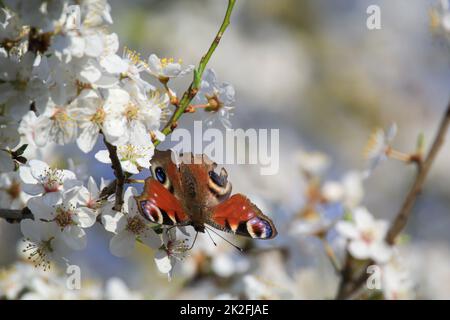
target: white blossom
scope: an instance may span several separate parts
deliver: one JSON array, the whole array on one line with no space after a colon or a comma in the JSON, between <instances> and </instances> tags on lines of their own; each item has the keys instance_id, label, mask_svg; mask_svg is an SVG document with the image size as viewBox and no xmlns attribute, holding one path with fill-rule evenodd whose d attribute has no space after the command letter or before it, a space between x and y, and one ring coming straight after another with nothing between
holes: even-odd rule
<instances>
[{"instance_id":1,"label":"white blossom","mask_svg":"<svg viewBox=\"0 0 450 320\"><path fill-rule=\"evenodd\" d=\"M22 29L21 22L17 15L12 13L11 11L5 8L1 8L0 11L1 20L0 25L0 42L4 42L6 40L16 39L20 36Z\"/></svg>"},{"instance_id":2,"label":"white blossom","mask_svg":"<svg viewBox=\"0 0 450 320\"><path fill-rule=\"evenodd\" d=\"M19 298L21 293L27 289L35 277L44 277L45 272L40 269L36 269L33 265L26 263L15 263L10 270L4 270L2 273L0 270L0 297L4 297L10 300Z\"/></svg>"},{"instance_id":3,"label":"white blossom","mask_svg":"<svg viewBox=\"0 0 450 320\"><path fill-rule=\"evenodd\" d=\"M4 104L11 116L18 120L31 108L32 101L36 110L43 111L48 99L48 90L43 82L33 74L33 67L36 57L30 52L20 57L6 57L0 56L0 79L0 103Z\"/></svg>"},{"instance_id":4,"label":"white blossom","mask_svg":"<svg viewBox=\"0 0 450 320\"><path fill-rule=\"evenodd\" d=\"M17 0L5 0L4 2L7 7L17 13L24 25L30 25L39 29L43 29L43 31L48 31L53 30L56 22L60 19L64 9L65 0L41 1Z\"/></svg>"},{"instance_id":5,"label":"white blossom","mask_svg":"<svg viewBox=\"0 0 450 320\"><path fill-rule=\"evenodd\" d=\"M116 145L123 145L128 143L136 145L147 146L151 138L149 133L159 129L160 123L161 112L163 108L167 107L169 101L167 93L162 95L157 91L153 92L148 96L140 91L140 89L133 82L127 82L124 87L127 91L129 95L129 99L126 103L121 105L120 115L114 129L122 134L114 140L110 142Z\"/></svg>"},{"instance_id":6,"label":"white blossom","mask_svg":"<svg viewBox=\"0 0 450 320\"><path fill-rule=\"evenodd\" d=\"M114 211L111 206L110 211L105 207L104 212L102 215L102 222L106 230L115 234L110 241L110 250L112 254L121 257L129 255L134 251L136 240L140 240L143 244L155 249L159 248L162 244L161 239L149 226L144 218L139 213L134 196L137 196L136 188L130 187L125 191L124 198L124 202L121 212Z\"/></svg>"},{"instance_id":7,"label":"white blossom","mask_svg":"<svg viewBox=\"0 0 450 320\"><path fill-rule=\"evenodd\" d=\"M384 220L375 220L373 216L363 207L354 208L353 215L353 221L340 221L336 224L336 228L340 235L349 240L348 249L352 256L358 259L372 259L378 263L384 263L388 261L392 254L392 248L385 242L385 238L388 228L388 222Z\"/></svg>"},{"instance_id":8,"label":"white blossom","mask_svg":"<svg viewBox=\"0 0 450 320\"><path fill-rule=\"evenodd\" d=\"M22 209L25 205L28 199L28 197L22 190L20 178L17 172L9 172L5 173L0 173L0 202L2 207L10 209Z\"/></svg>"},{"instance_id":9,"label":"white blossom","mask_svg":"<svg viewBox=\"0 0 450 320\"><path fill-rule=\"evenodd\" d=\"M76 58L83 58L84 56L97 58L106 52L106 55L113 54L117 51L118 45L114 46L115 50L110 50L108 46L109 43L104 28L101 28L101 24L96 25L92 24L82 12L82 9L77 5L67 7L66 12L66 18L62 26L62 30L54 38L51 49L54 50L58 58L67 63Z\"/></svg>"},{"instance_id":10,"label":"white blossom","mask_svg":"<svg viewBox=\"0 0 450 320\"><path fill-rule=\"evenodd\" d=\"M379 128L374 131L370 137L368 142L364 151L364 155L369 162L369 168L367 174L369 174L383 161L387 160L387 154L391 147L391 141L395 138L397 131L397 126L394 122L385 133L384 129Z\"/></svg>"},{"instance_id":11,"label":"white blossom","mask_svg":"<svg viewBox=\"0 0 450 320\"><path fill-rule=\"evenodd\" d=\"M76 179L76 177L74 173L68 170L61 170L49 167L49 165L42 161L34 159L35 160L30 160L27 166L21 166L19 169L19 175L23 183L22 186L24 192L33 196L42 196L44 202L49 205L55 204L60 200L62 191L72 188L80 184Z\"/></svg>"},{"instance_id":12,"label":"white blossom","mask_svg":"<svg viewBox=\"0 0 450 320\"><path fill-rule=\"evenodd\" d=\"M117 148L117 154L122 167L124 171L134 174L138 174L141 168L148 168L150 165L150 160L154 153L154 147L151 143L147 147L137 146L130 144L120 145ZM95 158L100 162L109 164L111 161L108 150L100 150L95 154Z\"/></svg>"},{"instance_id":13,"label":"white blossom","mask_svg":"<svg viewBox=\"0 0 450 320\"><path fill-rule=\"evenodd\" d=\"M152 75L159 79L160 81L167 82L171 78L173 78L186 75L194 70L194 65L189 65L183 70L181 65L182 61L180 59L177 63L173 58L160 58L155 54L151 54L148 59L148 66L147 71Z\"/></svg>"},{"instance_id":14,"label":"white blossom","mask_svg":"<svg viewBox=\"0 0 450 320\"><path fill-rule=\"evenodd\" d=\"M131 291L123 280L119 278L114 277L109 279L108 280L105 287L105 291L104 298L108 300L140 300L143 298L141 294Z\"/></svg>"},{"instance_id":15,"label":"white blossom","mask_svg":"<svg viewBox=\"0 0 450 320\"><path fill-rule=\"evenodd\" d=\"M36 145L41 147L46 145L49 140L61 145L69 143L75 140L77 133L77 123L71 116L69 113L66 105L58 105L53 102L54 101L50 99L44 113L39 116L35 124L35 141Z\"/></svg>"},{"instance_id":16,"label":"white blossom","mask_svg":"<svg viewBox=\"0 0 450 320\"><path fill-rule=\"evenodd\" d=\"M128 102L129 96L125 91L117 88L113 88L104 92L106 98L104 99L98 91L88 89L83 90L74 102L70 105L68 115L77 121L80 133L76 140L79 148L86 153L92 150L98 138L100 131L104 134L108 141L113 141L119 138L122 132L119 126L121 116L120 111L124 104Z\"/></svg>"},{"instance_id":17,"label":"white blossom","mask_svg":"<svg viewBox=\"0 0 450 320\"><path fill-rule=\"evenodd\" d=\"M11 119L3 117L0 117L0 172L7 172L15 170L15 164L11 156L10 151L16 147L19 142L20 138L18 132L18 125Z\"/></svg>"},{"instance_id":18,"label":"white blossom","mask_svg":"<svg viewBox=\"0 0 450 320\"><path fill-rule=\"evenodd\" d=\"M273 289L270 285L266 283L261 279L253 275L247 275L242 278L245 290L244 291L247 298L251 300L266 300L275 298L276 296Z\"/></svg>"},{"instance_id":19,"label":"white blossom","mask_svg":"<svg viewBox=\"0 0 450 320\"><path fill-rule=\"evenodd\" d=\"M436 6L431 10L431 26L440 30L448 34L450 33L450 8L449 1L447 0L440 0Z\"/></svg>"},{"instance_id":20,"label":"white blossom","mask_svg":"<svg viewBox=\"0 0 450 320\"><path fill-rule=\"evenodd\" d=\"M207 118L206 121L208 125L213 125L217 120L226 128L231 128L231 123L229 119L233 115L233 111L235 102L235 91L233 86L227 82L219 83L215 71L212 69L208 69L204 72L200 88L195 101L207 104L204 110L211 113Z\"/></svg>"},{"instance_id":21,"label":"white blossom","mask_svg":"<svg viewBox=\"0 0 450 320\"><path fill-rule=\"evenodd\" d=\"M139 54L125 47L123 51L122 59L116 55L112 60L112 58L107 61L101 61L102 66L104 66L107 71L114 74L119 74L121 78L127 79L132 81L144 92L148 92L156 89L155 87L143 79L141 77L141 73L147 70L147 64L142 61Z\"/></svg>"},{"instance_id":22,"label":"white blossom","mask_svg":"<svg viewBox=\"0 0 450 320\"><path fill-rule=\"evenodd\" d=\"M389 262L382 266L382 288L383 294L385 299L394 300L409 300L414 298L414 283L412 279L406 266L403 262L399 257L392 257Z\"/></svg>"},{"instance_id":23,"label":"white blossom","mask_svg":"<svg viewBox=\"0 0 450 320\"><path fill-rule=\"evenodd\" d=\"M33 262L35 266L41 267L45 270L49 268L52 262L61 262L67 253L67 248L59 238L60 232L57 225L53 223L43 222L35 220L26 219L21 221L20 225L21 231L24 237L29 243L24 249L24 253L28 254L28 259Z\"/></svg>"},{"instance_id":24,"label":"white blossom","mask_svg":"<svg viewBox=\"0 0 450 320\"><path fill-rule=\"evenodd\" d=\"M330 163L330 159L324 153L320 152L309 152L301 150L296 153L296 159L299 165L301 170L305 173L310 176L319 176L329 167Z\"/></svg>"},{"instance_id":25,"label":"white blossom","mask_svg":"<svg viewBox=\"0 0 450 320\"><path fill-rule=\"evenodd\" d=\"M154 259L157 267L160 272L167 274L169 280L171 279L174 266L177 262L184 260L187 255L187 251L189 250L189 246L186 239L176 239L176 232L175 228L171 228L173 229L163 231L163 245L156 251Z\"/></svg>"},{"instance_id":26,"label":"white blossom","mask_svg":"<svg viewBox=\"0 0 450 320\"><path fill-rule=\"evenodd\" d=\"M99 203L100 199L101 190L106 187L105 183L103 179L102 180L99 188L92 176L88 178L87 187L83 186L79 189L77 194L78 198L78 205L83 208L87 212L89 212L91 216L96 216L100 214L101 208L101 203Z\"/></svg>"},{"instance_id":27,"label":"white blossom","mask_svg":"<svg viewBox=\"0 0 450 320\"><path fill-rule=\"evenodd\" d=\"M91 227L95 223L97 214L90 208L86 207L80 207L78 204L78 188L74 188L64 192L61 198L56 204L50 205L46 204L40 197L31 198L28 202L28 207L36 218L54 223L59 229L61 233L59 237L63 240L68 247L74 250L80 250L85 248L87 244L86 232L82 229Z\"/></svg>"},{"instance_id":28,"label":"white blossom","mask_svg":"<svg viewBox=\"0 0 450 320\"><path fill-rule=\"evenodd\" d=\"M347 208L353 208L360 204L364 194L364 191L362 183L363 179L363 174L357 171L352 171L346 174L345 174L341 181L326 181L322 187L321 191L323 196L327 201L334 202L339 202L343 204Z\"/></svg>"},{"instance_id":29,"label":"white blossom","mask_svg":"<svg viewBox=\"0 0 450 320\"><path fill-rule=\"evenodd\" d=\"M36 128L38 117L37 117L35 112L33 111L29 111L23 116L18 129L19 134L23 136L25 139L26 143L31 144L36 147L35 141L36 137Z\"/></svg>"}]
</instances>

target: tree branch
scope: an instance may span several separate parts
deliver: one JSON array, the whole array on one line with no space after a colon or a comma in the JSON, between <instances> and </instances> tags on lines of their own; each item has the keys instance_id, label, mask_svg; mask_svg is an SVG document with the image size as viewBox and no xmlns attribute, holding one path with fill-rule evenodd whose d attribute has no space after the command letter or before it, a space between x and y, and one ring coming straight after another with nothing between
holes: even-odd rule
<instances>
[{"instance_id":1,"label":"tree branch","mask_svg":"<svg viewBox=\"0 0 450 320\"><path fill-rule=\"evenodd\" d=\"M113 170L116 177L116 180L109 185L115 184L115 201L114 210L121 211L122 206L124 201L123 200L123 192L125 180L125 175L122 169L120 161L117 154L117 147L112 145L107 141L104 136L104 142L107 148L112 165Z\"/></svg>"},{"instance_id":2,"label":"tree branch","mask_svg":"<svg viewBox=\"0 0 450 320\"><path fill-rule=\"evenodd\" d=\"M388 244L393 245L397 237L404 228L411 214L414 205L423 187L425 180L436 157L443 145L450 123L450 103L449 103L440 125L439 129L429 152L422 164L418 166L418 172L414 182L404 201L402 206L391 225L387 233L385 240ZM344 264L344 268L341 273L341 280L336 299L346 299L350 297L361 288L368 278L367 267L375 263L373 260L368 261L361 270L361 274L357 277L351 277L354 272L353 268L352 259L349 253L347 253L346 260Z\"/></svg>"},{"instance_id":3,"label":"tree branch","mask_svg":"<svg viewBox=\"0 0 450 320\"><path fill-rule=\"evenodd\" d=\"M198 68L194 72L194 78L189 87L184 93L175 111L161 132L166 136L170 134L176 127L178 119L184 114L186 109L199 90L200 85L202 76L207 64L218 45L225 31L230 23L230 18L233 8L235 4L235 0L229 0L227 9L221 26L209 48L206 54L202 56ZM155 140L153 145L157 146L160 142L159 140Z\"/></svg>"},{"instance_id":4,"label":"tree branch","mask_svg":"<svg viewBox=\"0 0 450 320\"><path fill-rule=\"evenodd\" d=\"M422 189L423 184L436 157L443 145L448 128L450 124L450 102L441 123L438 132L430 150L424 162L419 167L417 176L401 208L394 221L389 229L385 240L390 244L394 244L395 239L405 226L416 200Z\"/></svg>"},{"instance_id":5,"label":"tree branch","mask_svg":"<svg viewBox=\"0 0 450 320\"><path fill-rule=\"evenodd\" d=\"M0 218L3 218L9 222L13 223L18 222L19 222L23 219L34 219L34 217L31 211L26 207L21 210L17 209L0 209Z\"/></svg>"}]
</instances>

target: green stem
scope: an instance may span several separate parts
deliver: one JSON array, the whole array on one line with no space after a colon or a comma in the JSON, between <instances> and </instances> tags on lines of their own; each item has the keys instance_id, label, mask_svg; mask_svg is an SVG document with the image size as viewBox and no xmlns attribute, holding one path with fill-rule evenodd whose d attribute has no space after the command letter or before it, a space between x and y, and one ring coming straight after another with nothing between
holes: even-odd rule
<instances>
[{"instance_id":1,"label":"green stem","mask_svg":"<svg viewBox=\"0 0 450 320\"><path fill-rule=\"evenodd\" d=\"M196 95L200 85L202 76L205 69L211 57L218 45L225 31L230 23L230 18L233 8L235 4L236 0L229 0L227 8L226 13L221 26L209 48L207 52L201 59L198 68L194 72L194 78L189 87L184 93L175 111L168 122L163 129L162 133L167 136L173 131L176 126L178 119L184 114L186 109L189 105L192 100ZM157 146L160 142L159 140L155 140L153 145Z\"/></svg>"}]
</instances>

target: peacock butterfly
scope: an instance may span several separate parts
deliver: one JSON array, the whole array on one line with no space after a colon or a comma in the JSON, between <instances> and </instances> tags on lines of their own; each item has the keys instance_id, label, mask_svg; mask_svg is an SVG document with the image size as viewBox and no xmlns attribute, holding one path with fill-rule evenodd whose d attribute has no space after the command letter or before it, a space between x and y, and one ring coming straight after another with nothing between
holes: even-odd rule
<instances>
[{"instance_id":1,"label":"peacock butterfly","mask_svg":"<svg viewBox=\"0 0 450 320\"><path fill-rule=\"evenodd\" d=\"M257 239L272 239L278 234L272 220L266 216L245 196L241 194L235 194L230 197L232 187L226 171L223 167L218 175L215 170L218 165L211 161L206 155L180 154L180 158L191 160L178 163L172 160L175 156L171 150L161 151L155 149L155 154L150 162L151 166L152 176L146 179L143 193L135 198L141 215L152 223L171 226L186 226L191 225L198 232L205 232L205 224L220 230Z\"/></svg>"}]
</instances>

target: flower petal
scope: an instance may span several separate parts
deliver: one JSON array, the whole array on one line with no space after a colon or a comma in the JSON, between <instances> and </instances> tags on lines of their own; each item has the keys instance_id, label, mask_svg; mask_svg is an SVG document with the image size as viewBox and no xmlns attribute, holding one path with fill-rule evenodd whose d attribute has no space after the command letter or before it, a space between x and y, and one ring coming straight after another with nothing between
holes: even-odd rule
<instances>
[{"instance_id":1,"label":"flower petal","mask_svg":"<svg viewBox=\"0 0 450 320\"><path fill-rule=\"evenodd\" d=\"M113 255L120 257L124 257L130 255L133 251L135 247L135 235L127 231L125 231L118 234L114 235L110 241L110 250Z\"/></svg>"},{"instance_id":2,"label":"flower petal","mask_svg":"<svg viewBox=\"0 0 450 320\"><path fill-rule=\"evenodd\" d=\"M31 169L31 173L34 178L38 180L43 176L45 175L45 173L49 168L48 164L44 162L39 160L34 159L29 161L29 165Z\"/></svg>"},{"instance_id":3,"label":"flower petal","mask_svg":"<svg viewBox=\"0 0 450 320\"><path fill-rule=\"evenodd\" d=\"M29 200L27 204L27 205L30 210L37 219L41 219L50 220L54 218L54 208L53 208L45 202L44 201L42 197L35 197L30 199Z\"/></svg>"},{"instance_id":4,"label":"flower petal","mask_svg":"<svg viewBox=\"0 0 450 320\"><path fill-rule=\"evenodd\" d=\"M366 208L362 207L359 207L354 209L354 220L356 225L359 230L366 230L372 228L375 222L373 217Z\"/></svg>"},{"instance_id":5,"label":"flower petal","mask_svg":"<svg viewBox=\"0 0 450 320\"><path fill-rule=\"evenodd\" d=\"M95 158L99 161L103 163L111 163L111 161L109 157L109 152L106 150L100 150L95 154Z\"/></svg>"},{"instance_id":6,"label":"flower petal","mask_svg":"<svg viewBox=\"0 0 450 320\"><path fill-rule=\"evenodd\" d=\"M168 273L172 270L172 266L171 261L165 250L158 250L155 254L154 260L158 269L161 273Z\"/></svg>"},{"instance_id":7,"label":"flower petal","mask_svg":"<svg viewBox=\"0 0 450 320\"><path fill-rule=\"evenodd\" d=\"M87 244L87 239L85 231L81 228L77 226L69 226L65 228L64 229L61 235L63 240L67 245L69 247L74 250L81 250L85 248Z\"/></svg>"},{"instance_id":8,"label":"flower petal","mask_svg":"<svg viewBox=\"0 0 450 320\"><path fill-rule=\"evenodd\" d=\"M76 218L74 218L80 227L84 228L88 228L92 226L93 226L96 221L97 214L91 209L86 207L82 207L77 209L77 213Z\"/></svg>"},{"instance_id":9,"label":"flower petal","mask_svg":"<svg viewBox=\"0 0 450 320\"><path fill-rule=\"evenodd\" d=\"M349 245L349 251L353 257L357 259L361 259L362 260L370 258L370 254L371 254L369 246L365 242L361 241L351 241Z\"/></svg>"},{"instance_id":10,"label":"flower petal","mask_svg":"<svg viewBox=\"0 0 450 320\"><path fill-rule=\"evenodd\" d=\"M39 241L41 233L39 229L39 225L37 225L37 222L29 219L25 219L20 222L20 227L21 231L24 236L24 237L28 238L33 241Z\"/></svg>"},{"instance_id":11,"label":"flower petal","mask_svg":"<svg viewBox=\"0 0 450 320\"><path fill-rule=\"evenodd\" d=\"M336 223L336 229L340 235L341 235L346 238L351 239L357 239L359 236L359 231L358 231L353 223L346 221L340 221Z\"/></svg>"},{"instance_id":12,"label":"flower petal","mask_svg":"<svg viewBox=\"0 0 450 320\"><path fill-rule=\"evenodd\" d=\"M31 172L31 168L28 166L20 166L19 169L19 175L22 181L27 184L35 184L38 182L36 178L33 176Z\"/></svg>"},{"instance_id":13,"label":"flower petal","mask_svg":"<svg viewBox=\"0 0 450 320\"><path fill-rule=\"evenodd\" d=\"M393 252L392 248L383 241L384 242L379 242L372 245L371 248L371 255L375 262L380 263L380 264L388 262L391 257Z\"/></svg>"},{"instance_id":14,"label":"flower petal","mask_svg":"<svg viewBox=\"0 0 450 320\"><path fill-rule=\"evenodd\" d=\"M99 127L95 124L91 123L82 130L76 141L79 148L85 153L86 153L90 152L93 148L98 138L99 131Z\"/></svg>"},{"instance_id":15,"label":"flower petal","mask_svg":"<svg viewBox=\"0 0 450 320\"><path fill-rule=\"evenodd\" d=\"M140 235L140 240L146 245L154 249L157 249L161 247L162 243L162 241L159 235L158 235L151 229L147 229L144 233Z\"/></svg>"}]
</instances>

